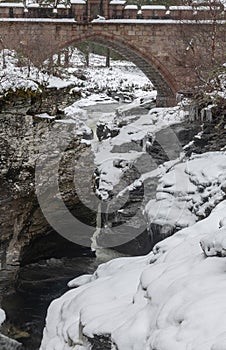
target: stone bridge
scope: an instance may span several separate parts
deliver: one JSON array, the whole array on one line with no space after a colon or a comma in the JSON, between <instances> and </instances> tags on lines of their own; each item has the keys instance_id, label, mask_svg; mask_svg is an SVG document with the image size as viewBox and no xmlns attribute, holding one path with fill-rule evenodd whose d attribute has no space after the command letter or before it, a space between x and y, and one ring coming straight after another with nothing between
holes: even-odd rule
<instances>
[{"instance_id":1,"label":"stone bridge","mask_svg":"<svg viewBox=\"0 0 226 350\"><path fill-rule=\"evenodd\" d=\"M226 38L225 21L216 22L206 21L199 22L191 20L184 21L156 19L152 20L136 19L118 19L98 20L90 22L80 23L71 18L64 19L32 18L1 18L0 23L0 40L3 48L14 49L30 58L33 63L38 65L53 54L58 52L62 49L81 42L88 41L99 43L115 50L137 65L152 82L158 93L157 102L158 106L169 106L175 104L177 93L187 91L201 81L197 78L202 77L216 64L225 62L225 42Z\"/></svg>"}]
</instances>

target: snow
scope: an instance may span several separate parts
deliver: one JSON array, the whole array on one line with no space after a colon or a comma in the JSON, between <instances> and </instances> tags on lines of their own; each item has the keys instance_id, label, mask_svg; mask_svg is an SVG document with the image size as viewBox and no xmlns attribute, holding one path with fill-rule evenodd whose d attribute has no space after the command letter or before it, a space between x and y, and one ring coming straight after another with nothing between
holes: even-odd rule
<instances>
[{"instance_id":1,"label":"snow","mask_svg":"<svg viewBox=\"0 0 226 350\"><path fill-rule=\"evenodd\" d=\"M107 99L106 93L109 91L117 93L117 92L126 93L133 98L140 95L143 90L152 89L152 84L144 74L130 62L124 61L115 61L111 60L111 67L105 69L105 57L92 54L90 54L90 67L85 69L85 61L84 57L79 50L75 49L71 58L71 65L68 69L63 67L60 71L61 77L55 76L48 73L48 62L44 62L43 67L39 69L31 64L31 70L29 74L26 60L23 66L19 66L19 61L15 51L10 51L5 49L0 52L0 65L3 66L3 54L5 58L6 68L1 69L0 74L0 94L6 94L11 90L15 91L19 89L36 91L40 90L42 85L46 86L49 88L55 88L59 89L66 88L71 86L71 93L77 93L81 92L83 98L88 98L91 93L105 93L105 99ZM82 73L86 80L78 78L82 67ZM53 59L57 62L57 56ZM99 67L104 67L103 70Z\"/></svg>"},{"instance_id":2,"label":"snow","mask_svg":"<svg viewBox=\"0 0 226 350\"><path fill-rule=\"evenodd\" d=\"M162 5L142 5L141 8L143 10L150 10L148 9L153 10L166 10L166 6Z\"/></svg>"},{"instance_id":3,"label":"snow","mask_svg":"<svg viewBox=\"0 0 226 350\"><path fill-rule=\"evenodd\" d=\"M189 159L177 164L164 174L160 180L156 195L156 199L148 202L145 211L149 224L154 223L164 225L169 225L173 227L185 227L194 224L197 220L206 216L213 207L225 197L224 187L226 184L226 152L210 152L199 155L192 155Z\"/></svg>"},{"instance_id":4,"label":"snow","mask_svg":"<svg viewBox=\"0 0 226 350\"><path fill-rule=\"evenodd\" d=\"M222 227L218 230L207 237L200 241L201 246L206 256L218 256L225 257L226 255L226 222L225 222L223 227Z\"/></svg>"},{"instance_id":5,"label":"snow","mask_svg":"<svg viewBox=\"0 0 226 350\"><path fill-rule=\"evenodd\" d=\"M70 0L70 3L73 4L85 4L86 2L86 0Z\"/></svg>"},{"instance_id":6,"label":"snow","mask_svg":"<svg viewBox=\"0 0 226 350\"><path fill-rule=\"evenodd\" d=\"M40 118L49 119L55 119L55 117L53 116L51 116L47 113L43 113L39 114L36 114L35 116Z\"/></svg>"},{"instance_id":7,"label":"snow","mask_svg":"<svg viewBox=\"0 0 226 350\"><path fill-rule=\"evenodd\" d=\"M24 7L24 4L21 2L0 2L0 7Z\"/></svg>"},{"instance_id":8,"label":"snow","mask_svg":"<svg viewBox=\"0 0 226 350\"><path fill-rule=\"evenodd\" d=\"M4 309L3 311L0 307L0 325L4 322L6 318L6 313L5 315Z\"/></svg>"},{"instance_id":9,"label":"snow","mask_svg":"<svg viewBox=\"0 0 226 350\"><path fill-rule=\"evenodd\" d=\"M145 90L152 90L152 85L148 78L131 62L123 61L115 61L111 60L111 67L109 68L105 67L105 57L92 54L90 54L90 68L85 68L85 60L83 55L79 51L75 49L71 60L73 65L67 69L67 72L63 71L61 73L62 80L73 82L76 88L72 88L71 93L76 92L82 92L82 98L91 99L90 94L100 93L109 94L109 92L117 94L124 94L129 95L133 98L140 95ZM78 74L81 74L81 68L82 70L82 74L85 79L80 79ZM75 77L77 73L79 77ZM101 66L104 69L100 69Z\"/></svg>"},{"instance_id":10,"label":"snow","mask_svg":"<svg viewBox=\"0 0 226 350\"><path fill-rule=\"evenodd\" d=\"M65 81L65 80L58 77L53 76L49 78L47 87L49 88L53 88L56 87L58 89L66 88L67 87L73 85L74 82L69 80L70 81Z\"/></svg>"},{"instance_id":11,"label":"snow","mask_svg":"<svg viewBox=\"0 0 226 350\"><path fill-rule=\"evenodd\" d=\"M1 67L3 64L3 54L5 59L6 68L2 68L0 72L0 94L5 95L11 90L15 91L19 89L35 91L39 91L39 84L44 82L47 79L46 74L41 73L37 68L32 67L30 76L28 79L28 68L25 66L19 68L19 61L17 56L15 52L5 49L0 52L0 61Z\"/></svg>"},{"instance_id":12,"label":"snow","mask_svg":"<svg viewBox=\"0 0 226 350\"><path fill-rule=\"evenodd\" d=\"M178 24L178 25L182 23L193 25L193 24L197 24L197 21L195 20L185 20L163 19L110 19L103 21L100 23L116 24L114 23L123 24ZM213 24L213 20L200 20L198 25ZM225 20L216 20L218 21L214 21L218 24L225 24ZM98 22L98 20L94 20L91 22ZM165 14L169 14L168 10ZM0 20L1 22L1 18Z\"/></svg>"},{"instance_id":13,"label":"snow","mask_svg":"<svg viewBox=\"0 0 226 350\"><path fill-rule=\"evenodd\" d=\"M40 350L49 350L58 349L69 350L68 339L72 339L74 345L71 349L78 350L81 346L90 349L81 334L81 328L84 335L91 337L95 334L109 334L119 350L138 350L143 349L176 350L198 349L207 350L223 350L225 342L226 312L225 290L226 286L225 273L225 260L220 257L206 257L203 253L199 241L212 240L218 236L222 229L219 225L220 220L226 219L226 201L222 201L212 212L209 217L179 232L156 245L153 252L144 257L128 258L117 259L100 266L94 274L78 281L79 288L73 289L52 303L48 311L46 327Z\"/></svg>"},{"instance_id":14,"label":"snow","mask_svg":"<svg viewBox=\"0 0 226 350\"><path fill-rule=\"evenodd\" d=\"M173 10L171 11L175 10L179 11L180 10L193 10L193 7L191 6L170 6L169 9L170 11Z\"/></svg>"},{"instance_id":15,"label":"snow","mask_svg":"<svg viewBox=\"0 0 226 350\"><path fill-rule=\"evenodd\" d=\"M27 7L29 8L40 7L40 4L36 2L30 1L32 2L26 1L28 2L0 2L0 7ZM73 0L69 2L72 3L80 3L82 4L87 2L84 0ZM61 4L57 4L57 8L65 8L70 7L69 5ZM42 3L41 7L45 6L46 7L53 7L53 4L43 3Z\"/></svg>"},{"instance_id":16,"label":"snow","mask_svg":"<svg viewBox=\"0 0 226 350\"><path fill-rule=\"evenodd\" d=\"M137 7L139 6L135 5L130 4L132 5L127 5L123 8L126 10L136 10L139 8Z\"/></svg>"},{"instance_id":17,"label":"snow","mask_svg":"<svg viewBox=\"0 0 226 350\"><path fill-rule=\"evenodd\" d=\"M0 22L28 22L45 23L76 23L76 20L72 18L53 19L49 18L0 18Z\"/></svg>"},{"instance_id":18,"label":"snow","mask_svg":"<svg viewBox=\"0 0 226 350\"><path fill-rule=\"evenodd\" d=\"M110 5L124 5L126 2L126 0L111 0L110 3Z\"/></svg>"},{"instance_id":19,"label":"snow","mask_svg":"<svg viewBox=\"0 0 226 350\"><path fill-rule=\"evenodd\" d=\"M26 6L25 10L28 10L30 8L36 8L40 7L40 4L36 3L28 3Z\"/></svg>"},{"instance_id":20,"label":"snow","mask_svg":"<svg viewBox=\"0 0 226 350\"><path fill-rule=\"evenodd\" d=\"M178 11L182 10L182 11L186 10L195 11L193 10L198 11L204 10L208 11L215 9L219 9L220 6L216 4L214 6L210 5L211 6L170 6L169 8L170 12L171 10L174 11L174 10Z\"/></svg>"}]
</instances>

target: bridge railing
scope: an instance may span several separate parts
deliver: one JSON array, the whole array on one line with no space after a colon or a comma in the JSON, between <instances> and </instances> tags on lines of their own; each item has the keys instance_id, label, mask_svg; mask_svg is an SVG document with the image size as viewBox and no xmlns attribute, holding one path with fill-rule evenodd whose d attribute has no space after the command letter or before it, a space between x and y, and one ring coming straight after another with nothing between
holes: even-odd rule
<instances>
[{"instance_id":1,"label":"bridge railing","mask_svg":"<svg viewBox=\"0 0 226 350\"><path fill-rule=\"evenodd\" d=\"M111 0L101 11L99 1L97 0L90 4L84 0L71 0L70 2L63 4L46 4L21 2L17 3L4 2L0 2L0 18L73 18L79 22L87 22L94 20L98 14L104 15L105 20L112 19L142 19L146 20L153 19L159 19L166 20L170 19L177 20L204 20L216 18L222 19L226 19L226 12L223 5L189 6L171 6L168 8L162 5L143 5L139 9L137 5L127 5L125 0Z\"/></svg>"}]
</instances>

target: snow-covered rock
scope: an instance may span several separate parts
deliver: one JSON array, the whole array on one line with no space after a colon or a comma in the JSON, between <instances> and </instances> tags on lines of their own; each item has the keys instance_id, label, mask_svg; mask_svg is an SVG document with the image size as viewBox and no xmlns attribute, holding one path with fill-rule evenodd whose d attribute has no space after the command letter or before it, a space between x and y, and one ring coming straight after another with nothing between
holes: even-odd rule
<instances>
[{"instance_id":1,"label":"snow-covered rock","mask_svg":"<svg viewBox=\"0 0 226 350\"><path fill-rule=\"evenodd\" d=\"M90 349L88 339L98 335L110 335L113 342L118 350L139 350L143 349L174 350L200 349L205 350L224 350L226 333L225 266L225 259L218 257L205 257L199 243L220 233L219 222L225 218L226 201L222 201L212 212L208 218L204 219L190 227L182 230L156 245L152 253L144 257L116 259L100 266L91 278L85 278L81 287L71 290L52 303L48 311L46 327L40 350L72 350Z\"/></svg>"},{"instance_id":2,"label":"snow-covered rock","mask_svg":"<svg viewBox=\"0 0 226 350\"><path fill-rule=\"evenodd\" d=\"M6 316L4 310L0 309L0 327L1 325L5 320Z\"/></svg>"},{"instance_id":3,"label":"snow-covered rock","mask_svg":"<svg viewBox=\"0 0 226 350\"><path fill-rule=\"evenodd\" d=\"M116 130L117 126L121 124L125 124L120 128L120 132L113 138L109 138L93 145L93 149L95 154L95 162L99 171L99 183L97 192L99 196L105 199L109 196L109 194L120 180L123 172L123 166L118 166L119 162L127 164L133 163L146 152L149 145L149 140L154 141L157 132L174 124L181 123L184 119L186 114L178 105L177 107L167 108L154 108L150 110L150 112L140 116L127 116L125 119L123 107L119 109L120 113L114 120L110 119L111 126L108 122L109 129ZM136 99L132 104L133 108L140 106L140 99ZM139 172L142 174L146 170L138 168ZM164 141L161 146L164 148ZM175 144L175 148L177 148L178 144ZM151 162L151 157L149 157L149 161ZM152 99L152 93L150 97Z\"/></svg>"},{"instance_id":4,"label":"snow-covered rock","mask_svg":"<svg viewBox=\"0 0 226 350\"><path fill-rule=\"evenodd\" d=\"M206 256L216 256L225 257L226 255L226 227L224 227L219 230L218 230L211 235L201 240L200 244Z\"/></svg>"},{"instance_id":5,"label":"snow-covered rock","mask_svg":"<svg viewBox=\"0 0 226 350\"><path fill-rule=\"evenodd\" d=\"M149 202L145 209L149 224L168 225L177 229L189 226L193 224L199 219L207 216L210 212L225 196L226 178L226 152L209 152L199 155L192 155L189 159L179 163L174 166L161 177L157 190L156 199Z\"/></svg>"}]
</instances>

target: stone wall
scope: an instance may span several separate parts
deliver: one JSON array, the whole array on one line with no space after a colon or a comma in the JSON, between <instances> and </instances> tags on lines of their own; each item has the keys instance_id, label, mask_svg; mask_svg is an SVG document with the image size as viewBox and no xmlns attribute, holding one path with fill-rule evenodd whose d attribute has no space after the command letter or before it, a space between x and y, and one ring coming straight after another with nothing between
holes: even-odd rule
<instances>
[{"instance_id":1,"label":"stone wall","mask_svg":"<svg viewBox=\"0 0 226 350\"><path fill-rule=\"evenodd\" d=\"M1 39L3 47L18 50L23 54L31 59L36 65L40 65L44 60L61 49L80 42L87 41L97 42L118 52L137 65L152 82L158 92L157 105L162 106L174 105L176 101L176 92L185 91L198 83L197 66L204 77L212 67L211 49L212 45L212 38L209 34L213 28L210 24L171 22L133 22L135 23L109 21L97 22L86 24L80 24L71 22L45 21L38 20L29 22L8 21L0 22ZM220 24L215 40L215 64L224 63L225 26Z\"/></svg>"}]
</instances>

